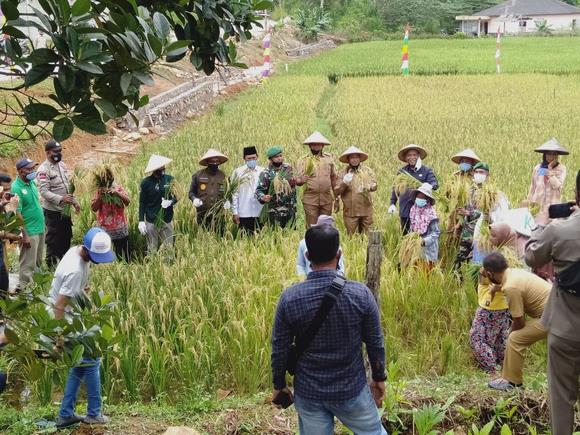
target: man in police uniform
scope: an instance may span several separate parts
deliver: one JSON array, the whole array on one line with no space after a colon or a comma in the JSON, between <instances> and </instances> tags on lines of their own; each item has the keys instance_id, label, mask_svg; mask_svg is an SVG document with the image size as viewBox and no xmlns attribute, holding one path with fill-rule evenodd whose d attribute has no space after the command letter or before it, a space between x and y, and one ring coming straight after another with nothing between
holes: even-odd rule
<instances>
[{"instance_id":1,"label":"man in police uniform","mask_svg":"<svg viewBox=\"0 0 580 435\"><path fill-rule=\"evenodd\" d=\"M225 187L225 174L219 168L220 164L226 163L228 159L225 155L214 149L209 149L200 160L199 165L206 167L193 174L189 192L189 197L197 211L197 223L208 228L215 227L214 217L216 212L215 207L218 202L224 199ZM228 209L232 207L229 201L224 201L223 208Z\"/></svg>"},{"instance_id":2,"label":"man in police uniform","mask_svg":"<svg viewBox=\"0 0 580 435\"><path fill-rule=\"evenodd\" d=\"M334 201L333 188L336 182L336 170L332 155L327 153L323 152L323 148L331 143L320 132L316 131L303 142L310 147L310 154L304 156L298 161L297 168L299 175L295 182L299 186L305 185L302 201L304 206L306 225L309 227L316 224L317 220L320 215L332 215Z\"/></svg>"},{"instance_id":3,"label":"man in police uniform","mask_svg":"<svg viewBox=\"0 0 580 435\"><path fill-rule=\"evenodd\" d=\"M46 143L45 147L46 159L38 168L38 187L40 194L42 207L44 212L46 224L46 262L49 267L54 267L69 249L72 236L72 221L70 216L62 212L67 204L74 208L76 213L80 212L80 207L76 198L70 192L70 174L66 166L62 161L62 146L53 139Z\"/></svg>"}]
</instances>

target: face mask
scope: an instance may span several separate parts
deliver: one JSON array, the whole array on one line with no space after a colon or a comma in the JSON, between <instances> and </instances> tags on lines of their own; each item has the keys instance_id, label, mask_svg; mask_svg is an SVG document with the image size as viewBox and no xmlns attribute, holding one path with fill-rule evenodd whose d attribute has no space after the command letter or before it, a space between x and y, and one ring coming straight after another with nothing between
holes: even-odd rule
<instances>
[{"instance_id":1,"label":"face mask","mask_svg":"<svg viewBox=\"0 0 580 435\"><path fill-rule=\"evenodd\" d=\"M422 208L426 206L427 204L427 199L421 198L416 198L415 201L416 206L420 208Z\"/></svg>"},{"instance_id":2,"label":"face mask","mask_svg":"<svg viewBox=\"0 0 580 435\"><path fill-rule=\"evenodd\" d=\"M62 153L58 152L60 153L57 153L52 156L52 160L56 163L60 162L62 159Z\"/></svg>"},{"instance_id":3,"label":"face mask","mask_svg":"<svg viewBox=\"0 0 580 435\"><path fill-rule=\"evenodd\" d=\"M218 164L210 163L212 164L208 164L208 167L211 172L217 172L219 164L218 166Z\"/></svg>"},{"instance_id":4,"label":"face mask","mask_svg":"<svg viewBox=\"0 0 580 435\"><path fill-rule=\"evenodd\" d=\"M283 162L273 162L272 160L272 165L275 167L279 167L281 166Z\"/></svg>"},{"instance_id":5,"label":"face mask","mask_svg":"<svg viewBox=\"0 0 580 435\"><path fill-rule=\"evenodd\" d=\"M486 180L488 175L480 173L476 173L475 175L474 173L473 179L476 184L483 184Z\"/></svg>"},{"instance_id":6,"label":"face mask","mask_svg":"<svg viewBox=\"0 0 580 435\"><path fill-rule=\"evenodd\" d=\"M462 172L468 172L472 167L473 166L469 163L463 162L459 164L459 167Z\"/></svg>"},{"instance_id":7,"label":"face mask","mask_svg":"<svg viewBox=\"0 0 580 435\"><path fill-rule=\"evenodd\" d=\"M32 172L26 175L26 177L29 181L33 181L37 176L37 172L35 171L33 172Z\"/></svg>"},{"instance_id":8,"label":"face mask","mask_svg":"<svg viewBox=\"0 0 580 435\"><path fill-rule=\"evenodd\" d=\"M165 173L165 170L156 170L154 173L155 176L159 178L163 177Z\"/></svg>"},{"instance_id":9,"label":"face mask","mask_svg":"<svg viewBox=\"0 0 580 435\"><path fill-rule=\"evenodd\" d=\"M246 165L248 168L252 170L256 168L257 164L257 160L248 160L247 162L246 160Z\"/></svg>"}]
</instances>

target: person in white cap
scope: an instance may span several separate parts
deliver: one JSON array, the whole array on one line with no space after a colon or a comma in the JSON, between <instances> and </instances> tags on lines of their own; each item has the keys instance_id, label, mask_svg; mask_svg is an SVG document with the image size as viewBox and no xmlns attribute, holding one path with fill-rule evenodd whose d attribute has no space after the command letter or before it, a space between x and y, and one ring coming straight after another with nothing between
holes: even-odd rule
<instances>
[{"instance_id":1,"label":"person in white cap","mask_svg":"<svg viewBox=\"0 0 580 435\"><path fill-rule=\"evenodd\" d=\"M71 175L66 166L62 161L62 145L52 138L45 145L46 160L38 168L38 188L46 222L46 262L50 268L54 267L70 247L72 236L72 221L70 216L63 212L67 205L74 207L76 213L80 213L80 206L76 198L71 192Z\"/></svg>"},{"instance_id":2,"label":"person in white cap","mask_svg":"<svg viewBox=\"0 0 580 435\"><path fill-rule=\"evenodd\" d=\"M468 148L456 154L451 158L452 162L458 165L459 170L453 173L454 176L458 176L465 177L469 179L472 177L473 172L473 168L476 164L480 162L481 160L473 150Z\"/></svg>"},{"instance_id":3,"label":"person in white cap","mask_svg":"<svg viewBox=\"0 0 580 435\"><path fill-rule=\"evenodd\" d=\"M373 207L371 197L371 192L377 191L377 184L375 175L371 169L361 163L368 159L368 155L353 145L340 156L339 161L348 165L339 172L337 179L337 184L334 190L335 194L341 198L343 203L343 217L346 230L349 235L356 233L366 234L370 228L373 222Z\"/></svg>"},{"instance_id":4,"label":"person in white cap","mask_svg":"<svg viewBox=\"0 0 580 435\"><path fill-rule=\"evenodd\" d=\"M433 188L433 190L437 190L439 186L434 171L430 168L423 165L422 161L426 158L427 154L426 150L420 146L413 143L402 148L398 154L398 159L408 164L398 171L399 174L404 172L422 183L429 183ZM403 234L407 234L410 229L410 218L409 216L410 210L413 205L413 189L409 188L399 196L398 196L394 188L391 195L391 204L388 210L389 214L396 213L396 203L399 202L399 213Z\"/></svg>"},{"instance_id":5,"label":"person in white cap","mask_svg":"<svg viewBox=\"0 0 580 435\"><path fill-rule=\"evenodd\" d=\"M174 180L172 176L165 173L165 168L172 160L162 156L156 155L152 155L144 172L151 174L143 179L140 186L139 205L139 222L138 226L139 232L147 237L148 253L150 254L156 252L160 245L164 244L169 246L173 244L173 226L172 222L174 214L173 206L179 200L175 195L173 186Z\"/></svg>"},{"instance_id":6,"label":"person in white cap","mask_svg":"<svg viewBox=\"0 0 580 435\"><path fill-rule=\"evenodd\" d=\"M528 205L537 204L540 208L535 218L536 224L544 226L551 222L548 211L550 205L561 202L562 191L566 177L566 167L559 160L559 156L568 155L569 151L565 148L564 148L554 137L534 151L542 154L542 161L534 167L527 199Z\"/></svg>"},{"instance_id":7,"label":"person in white cap","mask_svg":"<svg viewBox=\"0 0 580 435\"><path fill-rule=\"evenodd\" d=\"M110 237L104 230L95 227L90 229L85 235L81 246L74 246L69 249L57 266L48 298L50 302L55 319L59 320L65 318L69 321L81 315L72 308L81 304L89 289L90 264L109 263L115 260ZM110 419L102 414L101 388L99 368L100 364L100 358L85 354L80 364L70 370L56 423L57 428L63 428L82 422L89 424L107 424ZM85 384L87 395L87 416L82 416L75 414L75 406L81 381Z\"/></svg>"},{"instance_id":8,"label":"person in white cap","mask_svg":"<svg viewBox=\"0 0 580 435\"><path fill-rule=\"evenodd\" d=\"M214 206L219 202L224 200L226 174L218 168L220 165L228 161L228 158L220 152L214 149L209 149L202 157L198 163L205 167L193 174L189 192L189 197L197 211L196 216L198 225L202 225L208 228L212 228L214 223L212 213ZM223 208L230 209L231 205L229 201L224 201Z\"/></svg>"},{"instance_id":9,"label":"person in white cap","mask_svg":"<svg viewBox=\"0 0 580 435\"><path fill-rule=\"evenodd\" d=\"M323 151L325 146L330 145L330 141L323 136L320 132L317 131L304 140L304 144L309 146L310 153L300 158L297 164L297 171L299 175L295 181L298 186L305 186L302 200L305 214L305 219L307 227L316 224L317 220L320 215L332 215L334 202L333 186L336 184L336 171L334 161L332 155Z\"/></svg>"},{"instance_id":10,"label":"person in white cap","mask_svg":"<svg viewBox=\"0 0 580 435\"><path fill-rule=\"evenodd\" d=\"M296 263L296 271L298 276L303 280L312 270L311 263L307 256L307 248L305 239L303 239L299 242ZM311 225L310 227L326 225L330 225L336 229L335 220L332 216L320 215L315 225ZM345 276L345 268L344 255L341 255L338 264L338 271L341 275ZM342 251L342 249L338 248Z\"/></svg>"}]
</instances>

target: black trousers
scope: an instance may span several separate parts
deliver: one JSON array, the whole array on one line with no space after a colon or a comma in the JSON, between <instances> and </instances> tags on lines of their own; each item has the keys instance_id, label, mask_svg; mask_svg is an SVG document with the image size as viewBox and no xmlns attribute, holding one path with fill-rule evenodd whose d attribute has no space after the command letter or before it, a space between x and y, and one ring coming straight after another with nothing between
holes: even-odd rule
<instances>
[{"instance_id":1,"label":"black trousers","mask_svg":"<svg viewBox=\"0 0 580 435\"><path fill-rule=\"evenodd\" d=\"M68 216L64 215L60 212L48 210L45 209L44 212L46 224L46 261L49 268L55 268L58 263L70 248L72 236L72 219Z\"/></svg>"},{"instance_id":2,"label":"black trousers","mask_svg":"<svg viewBox=\"0 0 580 435\"><path fill-rule=\"evenodd\" d=\"M115 252L119 260L123 260L129 263L130 259L129 241L128 237L124 237L119 239L113 239L112 241Z\"/></svg>"},{"instance_id":3,"label":"black trousers","mask_svg":"<svg viewBox=\"0 0 580 435\"><path fill-rule=\"evenodd\" d=\"M245 232L250 233L254 233L258 230L260 229L260 225L259 218L257 217L240 217L240 222L239 227Z\"/></svg>"},{"instance_id":4,"label":"black trousers","mask_svg":"<svg viewBox=\"0 0 580 435\"><path fill-rule=\"evenodd\" d=\"M3 264L0 268L0 299L2 299L6 298L9 288L9 275L6 266Z\"/></svg>"},{"instance_id":5,"label":"black trousers","mask_svg":"<svg viewBox=\"0 0 580 435\"><path fill-rule=\"evenodd\" d=\"M407 235L410 231L411 222L410 221L410 217L405 217L401 216L400 219L403 235Z\"/></svg>"},{"instance_id":6,"label":"black trousers","mask_svg":"<svg viewBox=\"0 0 580 435\"><path fill-rule=\"evenodd\" d=\"M276 215L270 212L268 218L270 225L275 226L279 226L283 228L289 227L290 229L294 229L296 224L295 215L293 214L280 215Z\"/></svg>"}]
</instances>

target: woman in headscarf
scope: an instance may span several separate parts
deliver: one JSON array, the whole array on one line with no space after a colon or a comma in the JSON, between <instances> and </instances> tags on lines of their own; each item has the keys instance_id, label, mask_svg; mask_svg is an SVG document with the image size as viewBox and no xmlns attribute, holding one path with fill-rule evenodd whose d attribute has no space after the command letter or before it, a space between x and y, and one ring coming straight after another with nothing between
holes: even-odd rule
<instances>
[{"instance_id":1,"label":"woman in headscarf","mask_svg":"<svg viewBox=\"0 0 580 435\"><path fill-rule=\"evenodd\" d=\"M412 193L414 203L410 210L410 228L412 232L416 232L421 236L423 249L423 258L427 264L427 268L431 269L438 260L439 240L440 233L439 220L434 207L433 187L428 183L423 183L419 188Z\"/></svg>"},{"instance_id":2,"label":"woman in headscarf","mask_svg":"<svg viewBox=\"0 0 580 435\"><path fill-rule=\"evenodd\" d=\"M554 137L534 151L542 154L542 161L533 169L531 183L527 199L528 205L538 204L539 211L535 218L537 224L545 226L550 222L548 211L550 205L561 202L561 195L566 176L566 167L559 160L559 155L568 155L569 153Z\"/></svg>"}]
</instances>

